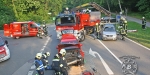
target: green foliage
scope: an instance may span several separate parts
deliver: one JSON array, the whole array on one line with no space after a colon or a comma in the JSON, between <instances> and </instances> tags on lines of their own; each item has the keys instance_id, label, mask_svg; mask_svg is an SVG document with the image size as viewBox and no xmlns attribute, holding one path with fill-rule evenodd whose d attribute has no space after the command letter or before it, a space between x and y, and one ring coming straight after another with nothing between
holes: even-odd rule
<instances>
[{"instance_id":1,"label":"green foliage","mask_svg":"<svg viewBox=\"0 0 150 75\"><path fill-rule=\"evenodd\" d=\"M0 20L1 18L0 23L0 28L1 30L3 26L1 26L5 23L8 23L13 21L16 20L15 16L13 15L15 15L12 9L10 8L12 7L8 7L7 4L6 4L2 1L0 1L0 6L1 4L0 11Z\"/></svg>"},{"instance_id":2,"label":"green foliage","mask_svg":"<svg viewBox=\"0 0 150 75\"><path fill-rule=\"evenodd\" d=\"M52 21L52 17L56 16L62 9L63 4L66 3L66 0L52 0L54 1L48 0L0 0L0 6L1 4L0 11L0 18L1 18L0 22L1 28L3 24L6 23L11 22L15 20L16 21L27 21L32 20L39 23L42 23L43 20L47 21L45 22L50 22ZM50 13L52 14L47 14Z\"/></svg>"}]
</instances>

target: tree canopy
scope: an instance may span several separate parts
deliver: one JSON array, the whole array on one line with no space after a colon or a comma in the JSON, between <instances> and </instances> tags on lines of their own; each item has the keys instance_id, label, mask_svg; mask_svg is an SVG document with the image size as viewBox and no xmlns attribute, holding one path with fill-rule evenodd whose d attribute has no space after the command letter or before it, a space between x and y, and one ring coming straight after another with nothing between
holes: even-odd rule
<instances>
[{"instance_id":1,"label":"tree canopy","mask_svg":"<svg viewBox=\"0 0 150 75\"><path fill-rule=\"evenodd\" d=\"M111 11L112 12L120 12L121 8L123 10L127 9L128 11L135 12L141 12L148 18L150 18L150 0L0 0L0 6L1 4L0 11L0 26L1 26L5 23L7 23L15 21L27 21L32 20L37 22L42 23L43 20L47 21L47 22L52 20L52 17L54 17L66 7L72 8L80 5L86 3L94 1L95 2L107 9ZM47 14L50 13L52 14Z\"/></svg>"}]
</instances>

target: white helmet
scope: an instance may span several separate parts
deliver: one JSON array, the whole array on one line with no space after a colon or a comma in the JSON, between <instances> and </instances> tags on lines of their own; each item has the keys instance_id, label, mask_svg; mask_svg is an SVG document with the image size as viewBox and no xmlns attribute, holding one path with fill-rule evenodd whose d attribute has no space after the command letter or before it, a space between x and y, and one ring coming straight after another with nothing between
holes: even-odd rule
<instances>
[{"instance_id":1,"label":"white helmet","mask_svg":"<svg viewBox=\"0 0 150 75\"><path fill-rule=\"evenodd\" d=\"M59 53L63 55L64 56L66 54L66 50L65 49L61 49Z\"/></svg>"},{"instance_id":2,"label":"white helmet","mask_svg":"<svg viewBox=\"0 0 150 75\"><path fill-rule=\"evenodd\" d=\"M46 25L43 25L44 28Z\"/></svg>"},{"instance_id":3,"label":"white helmet","mask_svg":"<svg viewBox=\"0 0 150 75\"><path fill-rule=\"evenodd\" d=\"M36 56L36 58L40 59L42 56L42 54L41 53L37 53Z\"/></svg>"},{"instance_id":4,"label":"white helmet","mask_svg":"<svg viewBox=\"0 0 150 75\"><path fill-rule=\"evenodd\" d=\"M50 52L46 52L46 55L49 56L50 56Z\"/></svg>"},{"instance_id":5,"label":"white helmet","mask_svg":"<svg viewBox=\"0 0 150 75\"><path fill-rule=\"evenodd\" d=\"M66 10L68 10L68 7L66 7Z\"/></svg>"},{"instance_id":6,"label":"white helmet","mask_svg":"<svg viewBox=\"0 0 150 75\"><path fill-rule=\"evenodd\" d=\"M145 19L145 17L141 17L144 19Z\"/></svg>"}]
</instances>

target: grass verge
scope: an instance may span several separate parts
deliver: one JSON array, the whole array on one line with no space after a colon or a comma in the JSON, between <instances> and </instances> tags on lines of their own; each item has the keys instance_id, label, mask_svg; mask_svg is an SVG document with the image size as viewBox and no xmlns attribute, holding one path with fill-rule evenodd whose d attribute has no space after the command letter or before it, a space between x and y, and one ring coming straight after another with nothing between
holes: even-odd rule
<instances>
[{"instance_id":1,"label":"grass verge","mask_svg":"<svg viewBox=\"0 0 150 75\"><path fill-rule=\"evenodd\" d=\"M145 46L149 48L150 48L150 28L148 27L147 26L146 30L144 30L142 29L140 24L135 22L129 21L128 24L128 30L134 30L135 29L139 31L135 32L131 32L127 34L129 35L127 37Z\"/></svg>"}]
</instances>

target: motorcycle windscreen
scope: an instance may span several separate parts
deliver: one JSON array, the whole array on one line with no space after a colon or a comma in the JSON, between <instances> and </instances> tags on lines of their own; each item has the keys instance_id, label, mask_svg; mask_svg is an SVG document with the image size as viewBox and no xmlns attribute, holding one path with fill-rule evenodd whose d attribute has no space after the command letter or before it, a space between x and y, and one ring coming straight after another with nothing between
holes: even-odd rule
<instances>
[{"instance_id":1,"label":"motorcycle windscreen","mask_svg":"<svg viewBox=\"0 0 150 75\"><path fill-rule=\"evenodd\" d=\"M4 32L4 36L10 36L10 28L9 24L4 24L3 27Z\"/></svg>"}]
</instances>

